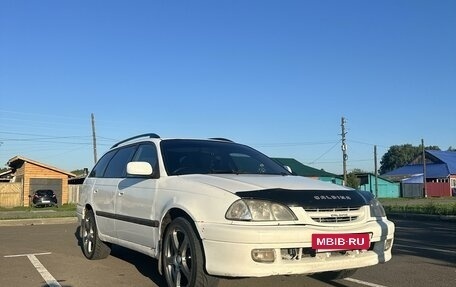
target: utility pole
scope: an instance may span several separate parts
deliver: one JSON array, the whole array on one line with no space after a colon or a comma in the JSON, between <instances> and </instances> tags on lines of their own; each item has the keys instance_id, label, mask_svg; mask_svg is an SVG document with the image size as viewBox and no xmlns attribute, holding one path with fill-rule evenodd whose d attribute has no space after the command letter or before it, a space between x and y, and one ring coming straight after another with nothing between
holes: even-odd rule
<instances>
[{"instance_id":1,"label":"utility pole","mask_svg":"<svg viewBox=\"0 0 456 287\"><path fill-rule=\"evenodd\" d=\"M427 197L426 179L427 175L426 174L426 161L425 154L424 139L421 140L422 149L422 153L423 169L423 197Z\"/></svg>"},{"instance_id":2,"label":"utility pole","mask_svg":"<svg viewBox=\"0 0 456 287\"><path fill-rule=\"evenodd\" d=\"M341 122L342 134L341 132L342 139L342 143L341 147L343 155L343 173L344 187L347 183L347 158L348 160L347 149L346 140L345 135L346 137L345 125L346 121L344 117L341 118Z\"/></svg>"},{"instance_id":3,"label":"utility pole","mask_svg":"<svg viewBox=\"0 0 456 287\"><path fill-rule=\"evenodd\" d=\"M378 197L378 175L377 158L377 147L378 146L374 145L374 160L375 176L375 195L377 199Z\"/></svg>"},{"instance_id":4,"label":"utility pole","mask_svg":"<svg viewBox=\"0 0 456 287\"><path fill-rule=\"evenodd\" d=\"M91 115L92 130L93 144L94 162L96 165L97 161L97 156L96 139L95 124L95 120L93 112Z\"/></svg>"}]
</instances>

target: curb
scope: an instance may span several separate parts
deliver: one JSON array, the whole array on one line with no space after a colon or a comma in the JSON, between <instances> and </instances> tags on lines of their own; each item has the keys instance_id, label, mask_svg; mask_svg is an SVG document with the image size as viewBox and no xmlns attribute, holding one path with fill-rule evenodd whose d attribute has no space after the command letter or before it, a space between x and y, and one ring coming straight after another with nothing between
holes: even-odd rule
<instances>
[{"instance_id":1,"label":"curb","mask_svg":"<svg viewBox=\"0 0 456 287\"><path fill-rule=\"evenodd\" d=\"M405 219L418 220L437 221L441 221L456 222L456 216L450 215L430 215L424 214L404 213L387 213L387 218L396 219Z\"/></svg>"},{"instance_id":2,"label":"curb","mask_svg":"<svg viewBox=\"0 0 456 287\"><path fill-rule=\"evenodd\" d=\"M46 218L24 219L14 219L0 220L0 226L27 226L38 225L59 224L63 224L76 223L78 222L77 217L63 217L61 218Z\"/></svg>"}]
</instances>

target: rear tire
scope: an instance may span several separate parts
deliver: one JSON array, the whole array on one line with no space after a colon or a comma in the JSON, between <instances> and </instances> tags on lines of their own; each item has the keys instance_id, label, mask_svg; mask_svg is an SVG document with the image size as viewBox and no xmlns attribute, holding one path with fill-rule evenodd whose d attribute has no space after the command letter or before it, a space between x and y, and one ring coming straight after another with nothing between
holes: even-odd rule
<instances>
[{"instance_id":1,"label":"rear tire","mask_svg":"<svg viewBox=\"0 0 456 287\"><path fill-rule=\"evenodd\" d=\"M328 281L342 279L349 277L353 275L354 275L357 270L358 269L345 269L347 270L331 271L314 274L313 277L324 281Z\"/></svg>"},{"instance_id":2,"label":"rear tire","mask_svg":"<svg viewBox=\"0 0 456 287\"><path fill-rule=\"evenodd\" d=\"M191 224L186 219L179 217L171 222L164 233L163 242L162 253L164 276L169 287L215 287L218 283L218 278L209 275L205 272L204 265L204 257L202 245Z\"/></svg>"},{"instance_id":3,"label":"rear tire","mask_svg":"<svg viewBox=\"0 0 456 287\"><path fill-rule=\"evenodd\" d=\"M87 210L86 215L81 224L82 238L82 247L83 253L86 258L93 260L103 259L110 255L111 249L109 245L102 241L101 241L99 237L94 214L92 210Z\"/></svg>"}]
</instances>

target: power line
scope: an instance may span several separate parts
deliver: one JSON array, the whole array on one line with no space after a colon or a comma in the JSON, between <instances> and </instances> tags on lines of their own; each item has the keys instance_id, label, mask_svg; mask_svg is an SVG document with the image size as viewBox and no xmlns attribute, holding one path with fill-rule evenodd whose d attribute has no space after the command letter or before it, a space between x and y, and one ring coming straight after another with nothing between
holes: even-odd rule
<instances>
[{"instance_id":1,"label":"power line","mask_svg":"<svg viewBox=\"0 0 456 287\"><path fill-rule=\"evenodd\" d=\"M318 157L318 158L308 164L314 164L321 158L327 154L333 149L341 142L339 141L338 141L326 151Z\"/></svg>"}]
</instances>

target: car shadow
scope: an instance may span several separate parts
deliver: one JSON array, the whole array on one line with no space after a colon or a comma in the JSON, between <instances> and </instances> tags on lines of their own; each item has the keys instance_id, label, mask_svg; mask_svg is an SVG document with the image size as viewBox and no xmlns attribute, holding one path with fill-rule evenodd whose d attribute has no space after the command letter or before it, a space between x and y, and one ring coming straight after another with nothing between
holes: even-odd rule
<instances>
[{"instance_id":1,"label":"car shadow","mask_svg":"<svg viewBox=\"0 0 456 287\"><path fill-rule=\"evenodd\" d=\"M158 260L151 257L124 247L116 245L111 245L111 252L110 256L113 256L126 262L132 265L144 276L148 278L155 284L160 287L166 287L167 285L165 280L163 276L159 274L158 269ZM75 232L75 236L77 241L82 253L82 239L80 235L80 226L78 226Z\"/></svg>"}]
</instances>

